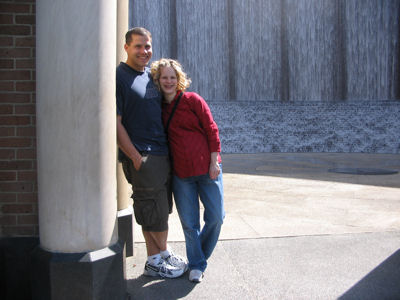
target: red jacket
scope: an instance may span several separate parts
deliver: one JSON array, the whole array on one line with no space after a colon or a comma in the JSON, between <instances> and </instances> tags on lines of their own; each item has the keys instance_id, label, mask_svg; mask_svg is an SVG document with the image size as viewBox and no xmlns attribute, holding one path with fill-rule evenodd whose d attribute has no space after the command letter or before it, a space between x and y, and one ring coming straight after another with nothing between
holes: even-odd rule
<instances>
[{"instance_id":1,"label":"red jacket","mask_svg":"<svg viewBox=\"0 0 400 300\"><path fill-rule=\"evenodd\" d=\"M211 152L221 152L218 127L214 121L210 110L207 104L203 98L197 94L192 92L185 92L182 96L169 125L168 134L169 145L173 160L173 170L175 175L182 178L207 174L209 170ZM163 102L162 116L165 127L169 117L178 96L169 104ZM220 154L217 161L221 162Z\"/></svg>"}]
</instances>

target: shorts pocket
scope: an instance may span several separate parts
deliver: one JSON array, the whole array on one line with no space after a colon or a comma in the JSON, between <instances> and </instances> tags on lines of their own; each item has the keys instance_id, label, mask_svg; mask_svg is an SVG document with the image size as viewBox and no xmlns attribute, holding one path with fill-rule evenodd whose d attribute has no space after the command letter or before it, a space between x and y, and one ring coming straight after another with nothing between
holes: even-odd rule
<instances>
[{"instance_id":1,"label":"shorts pocket","mask_svg":"<svg viewBox=\"0 0 400 300\"><path fill-rule=\"evenodd\" d=\"M158 223L160 218L157 203L154 199L149 198L146 191L134 191L134 201L133 205L136 222L140 225L146 226L150 226Z\"/></svg>"}]
</instances>

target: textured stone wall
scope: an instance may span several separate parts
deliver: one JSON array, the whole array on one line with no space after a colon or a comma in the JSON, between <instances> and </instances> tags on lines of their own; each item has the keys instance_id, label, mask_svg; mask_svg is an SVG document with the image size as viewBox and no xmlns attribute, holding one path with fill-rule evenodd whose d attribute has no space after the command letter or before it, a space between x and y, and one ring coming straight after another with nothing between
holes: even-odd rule
<instances>
[{"instance_id":1,"label":"textured stone wall","mask_svg":"<svg viewBox=\"0 0 400 300\"><path fill-rule=\"evenodd\" d=\"M293 152L355 152L378 153L393 153L400 154L400 101L395 101L358 101L335 103L305 101L293 103L261 102L248 101L232 102L228 105L224 102L214 102L208 103L215 119L219 127L223 153Z\"/></svg>"}]
</instances>

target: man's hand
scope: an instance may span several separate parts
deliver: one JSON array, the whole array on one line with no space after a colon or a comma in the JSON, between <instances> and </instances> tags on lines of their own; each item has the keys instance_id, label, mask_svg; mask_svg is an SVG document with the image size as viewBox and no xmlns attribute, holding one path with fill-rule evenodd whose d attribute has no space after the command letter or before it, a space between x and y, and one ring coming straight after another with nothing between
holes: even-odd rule
<instances>
[{"instance_id":1,"label":"man's hand","mask_svg":"<svg viewBox=\"0 0 400 300\"><path fill-rule=\"evenodd\" d=\"M140 168L143 161L143 157L141 155L137 155L139 156L136 156L134 160L132 160L134 166L137 171L139 171Z\"/></svg>"},{"instance_id":2,"label":"man's hand","mask_svg":"<svg viewBox=\"0 0 400 300\"><path fill-rule=\"evenodd\" d=\"M117 116L117 142L119 147L132 161L137 172L140 168L143 160L143 158L141 155L136 149L132 143L126 130L122 124L122 117L118 115Z\"/></svg>"}]
</instances>

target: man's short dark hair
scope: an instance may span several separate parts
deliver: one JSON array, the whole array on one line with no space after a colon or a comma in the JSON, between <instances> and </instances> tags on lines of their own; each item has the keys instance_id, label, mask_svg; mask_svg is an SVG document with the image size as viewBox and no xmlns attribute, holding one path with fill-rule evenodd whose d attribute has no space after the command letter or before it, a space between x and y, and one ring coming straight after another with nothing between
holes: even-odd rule
<instances>
[{"instance_id":1,"label":"man's short dark hair","mask_svg":"<svg viewBox=\"0 0 400 300\"><path fill-rule=\"evenodd\" d=\"M125 41L128 46L132 41L132 35L136 35L145 36L149 37L150 40L152 40L152 37L150 31L142 27L135 27L129 30L128 31L125 36Z\"/></svg>"}]
</instances>

